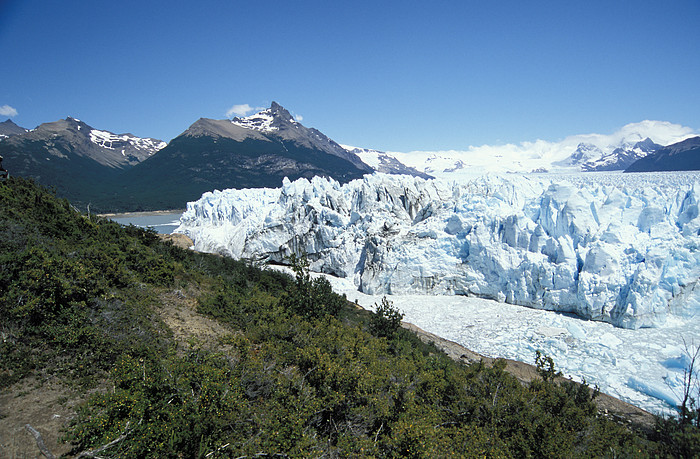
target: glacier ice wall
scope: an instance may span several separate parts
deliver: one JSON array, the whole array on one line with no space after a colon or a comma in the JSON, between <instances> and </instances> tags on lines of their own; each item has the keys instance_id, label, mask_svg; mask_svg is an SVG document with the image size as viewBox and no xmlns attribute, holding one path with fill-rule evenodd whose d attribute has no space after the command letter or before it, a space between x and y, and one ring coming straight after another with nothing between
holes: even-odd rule
<instances>
[{"instance_id":1,"label":"glacier ice wall","mask_svg":"<svg viewBox=\"0 0 700 459\"><path fill-rule=\"evenodd\" d=\"M414 293L470 295L536 308L575 313L582 318L603 321L627 328L662 326L668 314L693 314L700 309L700 252L698 248L700 228L700 185L693 174L596 176L606 180L551 178L515 175L477 177L460 183L403 176L375 174L342 186L330 179L285 181L280 189L223 190L205 193L198 201L189 203L177 231L192 237L196 250L220 253L237 258L250 258L281 262L291 253L307 252L313 270L352 279L360 291L370 294L399 294Z\"/></svg>"}]
</instances>

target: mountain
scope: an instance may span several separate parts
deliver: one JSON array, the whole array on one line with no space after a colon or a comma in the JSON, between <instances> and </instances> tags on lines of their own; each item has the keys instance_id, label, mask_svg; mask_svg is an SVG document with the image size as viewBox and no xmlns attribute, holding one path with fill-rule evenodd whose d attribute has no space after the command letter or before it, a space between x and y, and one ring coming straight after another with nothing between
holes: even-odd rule
<instances>
[{"instance_id":1,"label":"mountain","mask_svg":"<svg viewBox=\"0 0 700 459\"><path fill-rule=\"evenodd\" d=\"M578 144L575 151L568 157L564 160L553 163L555 166L572 167L579 168L582 164L603 156L603 151L597 146L590 143L583 142Z\"/></svg>"},{"instance_id":2,"label":"mountain","mask_svg":"<svg viewBox=\"0 0 700 459\"><path fill-rule=\"evenodd\" d=\"M216 189L274 187L280 186L284 177L294 180L302 177L309 178L316 176L331 177L342 184L374 171L356 155L348 151L316 129L305 127L294 119L289 112L273 101L270 108L250 116L231 120L217 120L201 118L159 152L123 174L120 179L121 183L113 192L116 206L138 201L149 208L183 208L187 202L198 198L205 192Z\"/></svg>"},{"instance_id":3,"label":"mountain","mask_svg":"<svg viewBox=\"0 0 700 459\"><path fill-rule=\"evenodd\" d=\"M652 154L636 161L627 168L625 172L673 171L696 170L700 170L700 137L693 137L659 149Z\"/></svg>"},{"instance_id":4,"label":"mountain","mask_svg":"<svg viewBox=\"0 0 700 459\"><path fill-rule=\"evenodd\" d=\"M693 129L664 121L645 120L640 122L628 124L610 134L585 134L573 135L557 141L538 140L496 145L470 146L461 150L391 152L387 153L404 165L435 177L451 179L467 178L486 173L574 172L605 170L624 170L631 161L649 153L660 145L669 145L697 135Z\"/></svg>"},{"instance_id":5,"label":"mountain","mask_svg":"<svg viewBox=\"0 0 700 459\"><path fill-rule=\"evenodd\" d=\"M131 167L147 158L165 146L165 142L150 138L141 138L128 134L114 134L110 132L96 129L79 120L69 117L58 121L42 124L35 129L17 134L0 141L0 153L4 158L4 167L13 175L32 177L39 183L56 188L58 194L76 203L82 204L90 202L109 180L117 176L122 171Z\"/></svg>"},{"instance_id":6,"label":"mountain","mask_svg":"<svg viewBox=\"0 0 700 459\"><path fill-rule=\"evenodd\" d=\"M602 155L597 159L586 161L581 166L582 171L586 172L597 171L615 171L624 170L636 161L653 153L663 147L655 143L649 137L632 145L624 144L619 147L614 149L611 153Z\"/></svg>"},{"instance_id":7,"label":"mountain","mask_svg":"<svg viewBox=\"0 0 700 459\"><path fill-rule=\"evenodd\" d=\"M396 175L409 175L426 179L434 178L426 173L419 171L413 167L407 166L390 154L382 151L371 149L358 148L344 145L343 148L349 152L357 156L366 164L370 165L377 172Z\"/></svg>"},{"instance_id":8,"label":"mountain","mask_svg":"<svg viewBox=\"0 0 700 459\"><path fill-rule=\"evenodd\" d=\"M21 127L15 124L12 120L8 119L0 124L0 139L1 139L27 132L27 129Z\"/></svg>"}]
</instances>

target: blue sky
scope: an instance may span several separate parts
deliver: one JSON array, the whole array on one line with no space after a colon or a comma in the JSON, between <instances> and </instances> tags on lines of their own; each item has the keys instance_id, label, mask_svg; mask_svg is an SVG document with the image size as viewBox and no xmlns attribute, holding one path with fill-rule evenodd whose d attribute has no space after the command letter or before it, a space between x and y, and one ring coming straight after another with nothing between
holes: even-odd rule
<instances>
[{"instance_id":1,"label":"blue sky","mask_svg":"<svg viewBox=\"0 0 700 459\"><path fill-rule=\"evenodd\" d=\"M542 139L551 141L582 133L610 133L626 124L646 119L665 120L700 130L700 1L492 1L264 1L50 1L0 0L0 114L0 121L16 110L13 121L27 128L72 115L99 129L171 140L200 117L223 119L233 105L268 106L273 99L339 143L395 151L453 149Z\"/></svg>"}]
</instances>

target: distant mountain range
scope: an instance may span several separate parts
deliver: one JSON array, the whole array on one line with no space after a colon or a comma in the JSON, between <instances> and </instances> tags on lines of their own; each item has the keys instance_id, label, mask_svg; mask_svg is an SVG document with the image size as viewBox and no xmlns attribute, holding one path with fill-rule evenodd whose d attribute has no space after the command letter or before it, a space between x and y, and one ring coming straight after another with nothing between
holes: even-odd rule
<instances>
[{"instance_id":1,"label":"distant mountain range","mask_svg":"<svg viewBox=\"0 0 700 459\"><path fill-rule=\"evenodd\" d=\"M574 135L555 142L540 140L524 142L517 144L471 146L462 150L387 152L382 154L418 171L437 177L453 180L459 177L487 173L565 173L607 171L623 171L635 161L652 153L662 146L673 144L693 136L694 132L688 128L667 122L646 120L641 122L628 124L612 134L596 134ZM364 154L359 155L365 160Z\"/></svg>"},{"instance_id":2,"label":"distant mountain range","mask_svg":"<svg viewBox=\"0 0 700 459\"><path fill-rule=\"evenodd\" d=\"M609 171L624 170L635 162L653 153L663 146L655 143L648 137L643 140L632 144L624 143L620 146L614 149L611 153L603 154L597 159L590 159L582 164L582 171Z\"/></svg>"},{"instance_id":3,"label":"distant mountain range","mask_svg":"<svg viewBox=\"0 0 700 459\"><path fill-rule=\"evenodd\" d=\"M302 177L327 176L344 183L375 171L358 157L315 129L305 127L274 101L269 108L252 116L230 120L200 119L168 144L159 140L99 130L73 118L43 124L29 132L8 120L1 125L0 155L4 156L4 166L11 174L32 177L40 183L55 187L59 195L84 208L89 204L97 211L123 211L183 208L187 202L198 199L202 193L216 189L280 186L284 177L294 180Z\"/></svg>"},{"instance_id":4,"label":"distant mountain range","mask_svg":"<svg viewBox=\"0 0 700 459\"><path fill-rule=\"evenodd\" d=\"M669 123L649 121L628 125L612 136L591 135L570 137L558 143L540 141L515 145L471 147L465 151L395 153L340 145L316 129L305 127L274 101L269 108L248 117L220 120L201 118L168 144L160 140L98 130L79 120L70 117L41 125L31 130L18 126L10 120L0 123L0 153L10 174L32 177L40 183L54 187L58 194L84 209L89 203L94 211L127 211L183 208L188 201L196 200L206 191L229 188L279 187L284 177L294 180L301 177L326 176L344 183L375 171L392 174L405 174L428 179L433 177L454 178L460 175L487 172L554 172L634 170L672 170L678 168L700 169L700 162L693 159L698 147L698 137L662 147L665 140L689 137Z\"/></svg>"},{"instance_id":5,"label":"distant mountain range","mask_svg":"<svg viewBox=\"0 0 700 459\"><path fill-rule=\"evenodd\" d=\"M0 141L0 155L4 157L3 166L13 175L31 177L41 184L54 187L59 195L81 205L95 201L99 208L100 196L120 174L146 159L166 146L165 142L156 139L136 137L130 134L116 134L95 129L80 120L69 117L62 120L42 124L36 128L28 131L22 128L21 132L11 126L6 132L13 130L17 134L12 134Z\"/></svg>"},{"instance_id":6,"label":"distant mountain range","mask_svg":"<svg viewBox=\"0 0 700 459\"><path fill-rule=\"evenodd\" d=\"M657 149L654 153L646 156L636 161L627 168L625 172L675 171L700 170L700 137L693 137L671 145Z\"/></svg>"}]
</instances>

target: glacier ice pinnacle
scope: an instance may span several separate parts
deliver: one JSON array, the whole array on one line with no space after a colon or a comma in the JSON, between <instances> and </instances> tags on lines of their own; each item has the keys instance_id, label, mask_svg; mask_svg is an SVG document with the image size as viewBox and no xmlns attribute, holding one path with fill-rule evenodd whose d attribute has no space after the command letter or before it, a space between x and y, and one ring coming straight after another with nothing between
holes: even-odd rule
<instances>
[{"instance_id":1,"label":"glacier ice pinnacle","mask_svg":"<svg viewBox=\"0 0 700 459\"><path fill-rule=\"evenodd\" d=\"M700 191L697 174L621 174L546 178L517 175L487 175L458 183L412 177L375 174L341 186L338 182L323 178L286 180L279 189L225 190L205 193L198 201L189 203L178 230L193 238L197 250L222 253L237 258L252 258L281 262L291 253L307 253L313 270L351 279L360 291L370 294L451 294L475 296L531 307L574 313L583 318L608 322L627 329L662 325L669 314L689 314L700 308L700 287L695 287L700 274L698 199Z\"/></svg>"}]
</instances>

